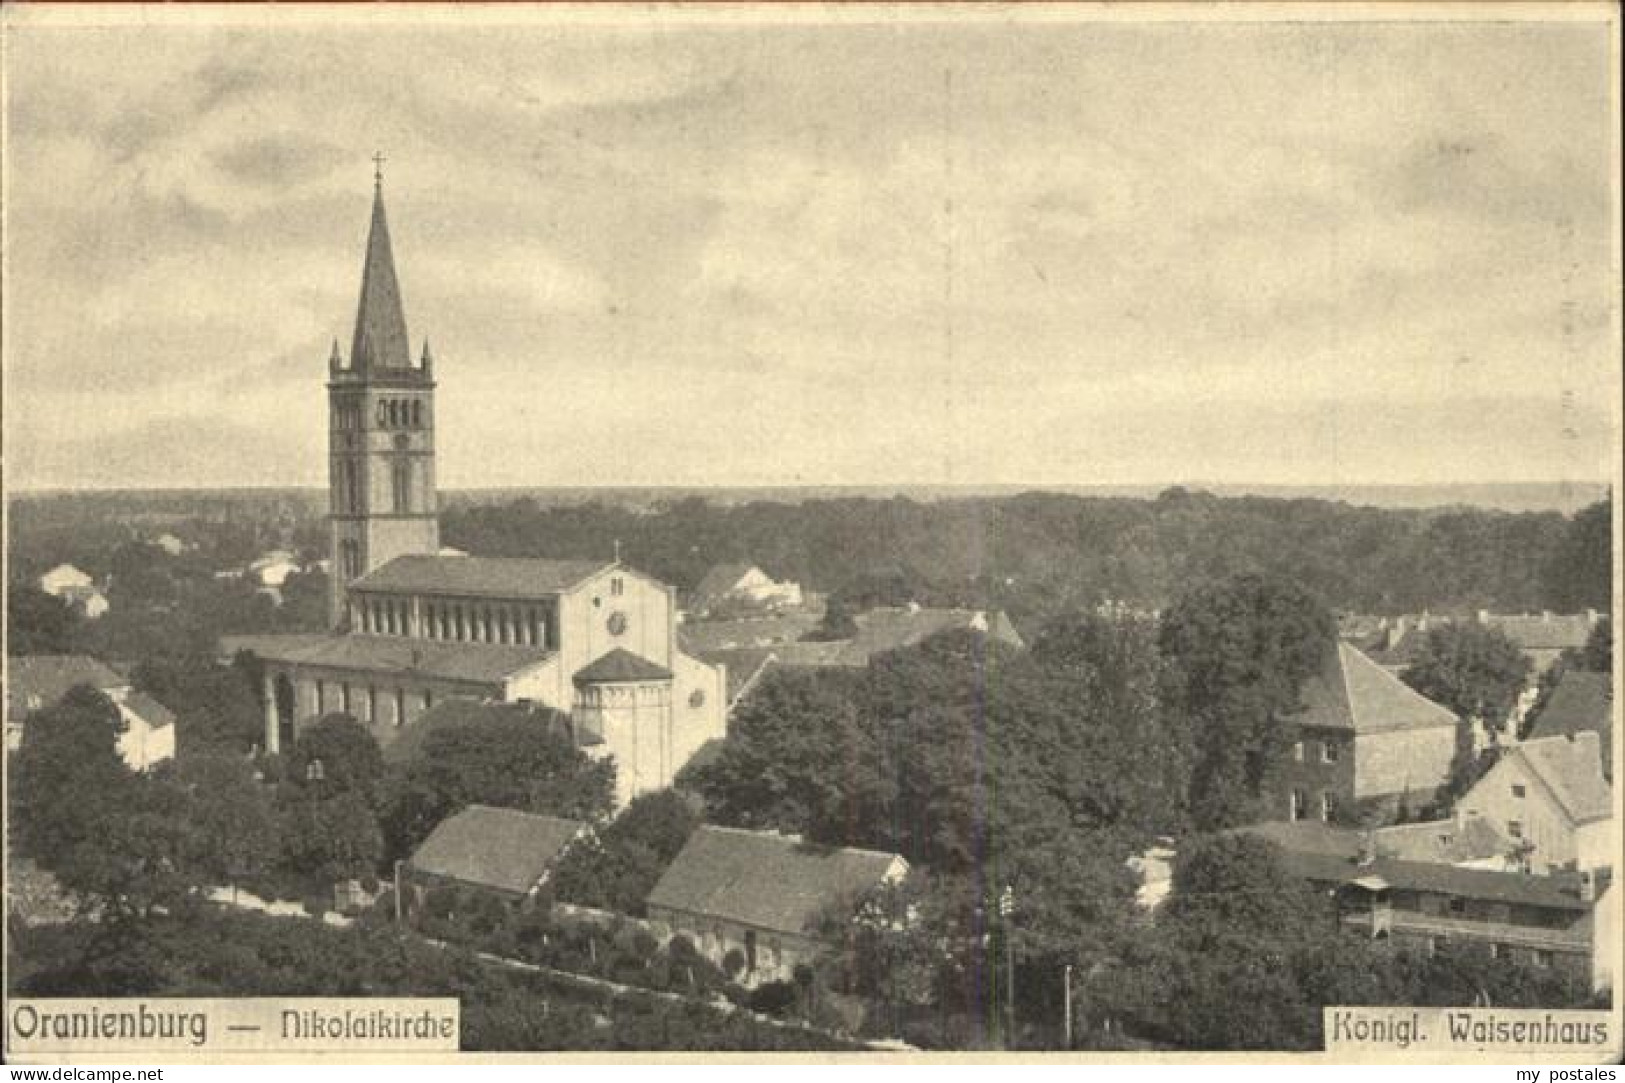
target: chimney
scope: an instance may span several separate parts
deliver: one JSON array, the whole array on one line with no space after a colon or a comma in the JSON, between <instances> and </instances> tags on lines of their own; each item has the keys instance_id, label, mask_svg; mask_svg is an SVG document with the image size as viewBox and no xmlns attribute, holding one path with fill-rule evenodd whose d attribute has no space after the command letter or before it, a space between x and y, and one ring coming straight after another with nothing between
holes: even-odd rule
<instances>
[{"instance_id":1,"label":"chimney","mask_svg":"<svg viewBox=\"0 0 1625 1083\"><path fill-rule=\"evenodd\" d=\"M1490 621L1490 612L1486 609L1479 609L1476 614L1478 623L1482 625L1487 625Z\"/></svg>"},{"instance_id":2,"label":"chimney","mask_svg":"<svg viewBox=\"0 0 1625 1083\"><path fill-rule=\"evenodd\" d=\"M1550 623L1552 619L1552 613L1548 610L1544 610L1541 615L1542 623Z\"/></svg>"},{"instance_id":3,"label":"chimney","mask_svg":"<svg viewBox=\"0 0 1625 1083\"><path fill-rule=\"evenodd\" d=\"M1599 614L1596 609L1588 607L1585 611L1585 616L1587 625L1595 625L1599 619Z\"/></svg>"}]
</instances>

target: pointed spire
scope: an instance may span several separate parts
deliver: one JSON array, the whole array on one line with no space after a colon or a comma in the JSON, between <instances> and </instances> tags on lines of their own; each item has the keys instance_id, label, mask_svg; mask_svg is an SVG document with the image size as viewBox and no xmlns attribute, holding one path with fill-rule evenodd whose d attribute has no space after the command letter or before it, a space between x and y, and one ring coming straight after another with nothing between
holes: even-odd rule
<instances>
[{"instance_id":1,"label":"pointed spire","mask_svg":"<svg viewBox=\"0 0 1625 1083\"><path fill-rule=\"evenodd\" d=\"M433 366L433 357L428 338L426 337L423 344L419 368L426 374L432 372Z\"/></svg>"},{"instance_id":2,"label":"pointed spire","mask_svg":"<svg viewBox=\"0 0 1625 1083\"><path fill-rule=\"evenodd\" d=\"M351 356L352 366L358 370L386 368L410 368L410 351L399 288L395 270L382 195L381 156L374 161L380 165L375 175L375 194Z\"/></svg>"},{"instance_id":3,"label":"pointed spire","mask_svg":"<svg viewBox=\"0 0 1625 1083\"><path fill-rule=\"evenodd\" d=\"M343 362L339 347L338 341L335 335L332 341L332 345L329 359L330 369L335 370L340 370L343 366Z\"/></svg>"}]
</instances>

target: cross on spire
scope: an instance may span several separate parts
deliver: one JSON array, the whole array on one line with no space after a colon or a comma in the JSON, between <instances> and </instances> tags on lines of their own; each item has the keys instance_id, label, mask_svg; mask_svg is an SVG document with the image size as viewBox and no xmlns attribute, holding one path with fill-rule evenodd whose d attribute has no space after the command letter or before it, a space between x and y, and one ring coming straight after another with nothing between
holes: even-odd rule
<instances>
[{"instance_id":1,"label":"cross on spire","mask_svg":"<svg viewBox=\"0 0 1625 1083\"><path fill-rule=\"evenodd\" d=\"M375 185L381 188L382 176L382 166L386 159L379 150L373 155L372 159L375 165Z\"/></svg>"}]
</instances>

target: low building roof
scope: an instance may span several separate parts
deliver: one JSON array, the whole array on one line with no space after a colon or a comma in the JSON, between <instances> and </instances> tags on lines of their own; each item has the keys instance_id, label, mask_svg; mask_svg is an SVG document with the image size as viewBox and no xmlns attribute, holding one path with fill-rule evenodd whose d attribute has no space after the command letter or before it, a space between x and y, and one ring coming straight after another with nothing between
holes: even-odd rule
<instances>
[{"instance_id":1,"label":"low building roof","mask_svg":"<svg viewBox=\"0 0 1625 1083\"><path fill-rule=\"evenodd\" d=\"M346 634L275 635L226 637L222 641L222 651L229 656L246 649L266 661L388 674L417 675L496 686L512 675L546 660L554 653L541 647L453 642L354 633Z\"/></svg>"},{"instance_id":2,"label":"low building roof","mask_svg":"<svg viewBox=\"0 0 1625 1083\"><path fill-rule=\"evenodd\" d=\"M1510 754L1522 758L1532 772L1551 789L1564 813L1577 825L1610 818L1613 804L1611 788L1602 774L1598 735L1590 730L1579 733L1526 741L1517 746Z\"/></svg>"},{"instance_id":3,"label":"low building roof","mask_svg":"<svg viewBox=\"0 0 1625 1083\"><path fill-rule=\"evenodd\" d=\"M1529 734L1530 740L1595 731L1599 738L1599 752L1605 776L1611 776L1613 715L1612 702L1612 679L1610 674L1570 669L1564 673L1550 697L1533 721Z\"/></svg>"},{"instance_id":4,"label":"low building roof","mask_svg":"<svg viewBox=\"0 0 1625 1083\"><path fill-rule=\"evenodd\" d=\"M736 703L760 678L776 658L775 648L750 648L746 649L712 650L694 652L695 657L708 664L725 666L726 675L726 700L730 706Z\"/></svg>"},{"instance_id":5,"label":"low building roof","mask_svg":"<svg viewBox=\"0 0 1625 1083\"><path fill-rule=\"evenodd\" d=\"M1300 694L1304 707L1291 719L1298 724L1363 732L1455 726L1460 720L1447 708L1424 697L1347 642L1337 642L1335 651L1329 651L1322 670L1305 680Z\"/></svg>"},{"instance_id":6,"label":"low building roof","mask_svg":"<svg viewBox=\"0 0 1625 1083\"><path fill-rule=\"evenodd\" d=\"M678 638L684 649L692 653L707 651L770 647L797 641L818 627L822 617L818 612L799 611L778 614L723 620L689 620L678 626Z\"/></svg>"},{"instance_id":7,"label":"low building roof","mask_svg":"<svg viewBox=\"0 0 1625 1083\"><path fill-rule=\"evenodd\" d=\"M856 905L861 897L882 883L904 859L895 854L859 849L816 846L791 836L706 825L697 829L655 886L647 905L795 936L817 935L819 922L828 915Z\"/></svg>"},{"instance_id":8,"label":"low building roof","mask_svg":"<svg viewBox=\"0 0 1625 1083\"><path fill-rule=\"evenodd\" d=\"M1558 650L1583 647L1595 624L1595 619L1585 614L1569 615L1548 614L1508 615L1485 614L1481 620L1487 625L1498 629L1523 650Z\"/></svg>"},{"instance_id":9,"label":"low building roof","mask_svg":"<svg viewBox=\"0 0 1625 1083\"><path fill-rule=\"evenodd\" d=\"M1362 865L1357 857L1334 851L1331 846L1312 842L1298 847L1292 835L1279 831L1280 825L1260 825L1239 829L1268 839L1281 847L1288 870L1301 877L1322 884L1353 884L1365 877L1380 877L1390 888L1580 912L1591 910L1591 904L1581 899L1576 887L1559 878L1463 867L1454 865L1396 859L1380 856Z\"/></svg>"},{"instance_id":10,"label":"low building roof","mask_svg":"<svg viewBox=\"0 0 1625 1083\"><path fill-rule=\"evenodd\" d=\"M351 586L351 591L365 591L519 599L549 598L571 590L598 573L615 565L610 561L557 560L532 558L502 558L467 556L409 555L395 558L358 579Z\"/></svg>"},{"instance_id":11,"label":"low building roof","mask_svg":"<svg viewBox=\"0 0 1625 1083\"><path fill-rule=\"evenodd\" d=\"M592 684L671 680L671 671L623 648L616 648L576 672L573 677L575 684Z\"/></svg>"},{"instance_id":12,"label":"low building roof","mask_svg":"<svg viewBox=\"0 0 1625 1083\"><path fill-rule=\"evenodd\" d=\"M441 822L413 854L409 865L418 872L521 896L529 892L545 876L554 862L588 828L583 822L473 804Z\"/></svg>"},{"instance_id":13,"label":"low building roof","mask_svg":"<svg viewBox=\"0 0 1625 1083\"><path fill-rule=\"evenodd\" d=\"M163 704L144 692L134 691L127 696L123 705L154 729L160 729L175 723L177 717Z\"/></svg>"},{"instance_id":14,"label":"low building roof","mask_svg":"<svg viewBox=\"0 0 1625 1083\"><path fill-rule=\"evenodd\" d=\"M53 705L74 686L87 685L102 692L127 687L130 682L99 660L87 655L28 655L7 657L6 692L7 717L15 722L21 720L32 710Z\"/></svg>"},{"instance_id":15,"label":"low building roof","mask_svg":"<svg viewBox=\"0 0 1625 1083\"><path fill-rule=\"evenodd\" d=\"M1026 645L1003 611L986 612L973 609L908 606L876 608L855 616L856 634L848 640L830 641L803 640L774 648L782 665L866 667L874 656L918 644L931 636L951 631L971 630L1021 650Z\"/></svg>"},{"instance_id":16,"label":"low building roof","mask_svg":"<svg viewBox=\"0 0 1625 1083\"><path fill-rule=\"evenodd\" d=\"M1363 835L1368 834L1376 855L1394 860L1453 865L1505 856L1512 850L1511 842L1484 817L1471 816L1458 820L1429 821L1378 828L1365 832L1312 820L1263 823L1238 830L1269 840L1289 851L1336 857L1352 861L1358 857L1363 847Z\"/></svg>"}]
</instances>

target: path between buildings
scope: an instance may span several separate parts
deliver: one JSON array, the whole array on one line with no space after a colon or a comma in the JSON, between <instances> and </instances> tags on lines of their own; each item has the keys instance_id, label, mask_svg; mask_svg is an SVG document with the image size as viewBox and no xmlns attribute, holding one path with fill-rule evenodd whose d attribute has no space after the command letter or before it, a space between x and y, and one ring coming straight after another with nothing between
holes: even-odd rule
<instances>
[{"instance_id":1,"label":"path between buildings","mask_svg":"<svg viewBox=\"0 0 1625 1083\"><path fill-rule=\"evenodd\" d=\"M639 994L681 1004L701 1004L727 1014L744 1013L756 1021L780 1029L815 1033L840 1041L851 1041L876 1051L893 1052L912 1051L913 1047L892 1039L875 1042L841 1036L802 1024L794 1024L745 1008L725 998L703 999L682 994L620 983L607 979L554 968L474 949L474 956L483 962L511 969L540 974L582 986L623 994ZM218 904L264 913L270 916L317 920L301 903L262 899L249 892L227 887L214 887L206 890L205 897ZM330 910L322 914L320 920L327 924L342 928L352 926L353 919ZM422 942L442 950L452 950L460 945L419 934L413 931L413 935Z\"/></svg>"}]
</instances>

